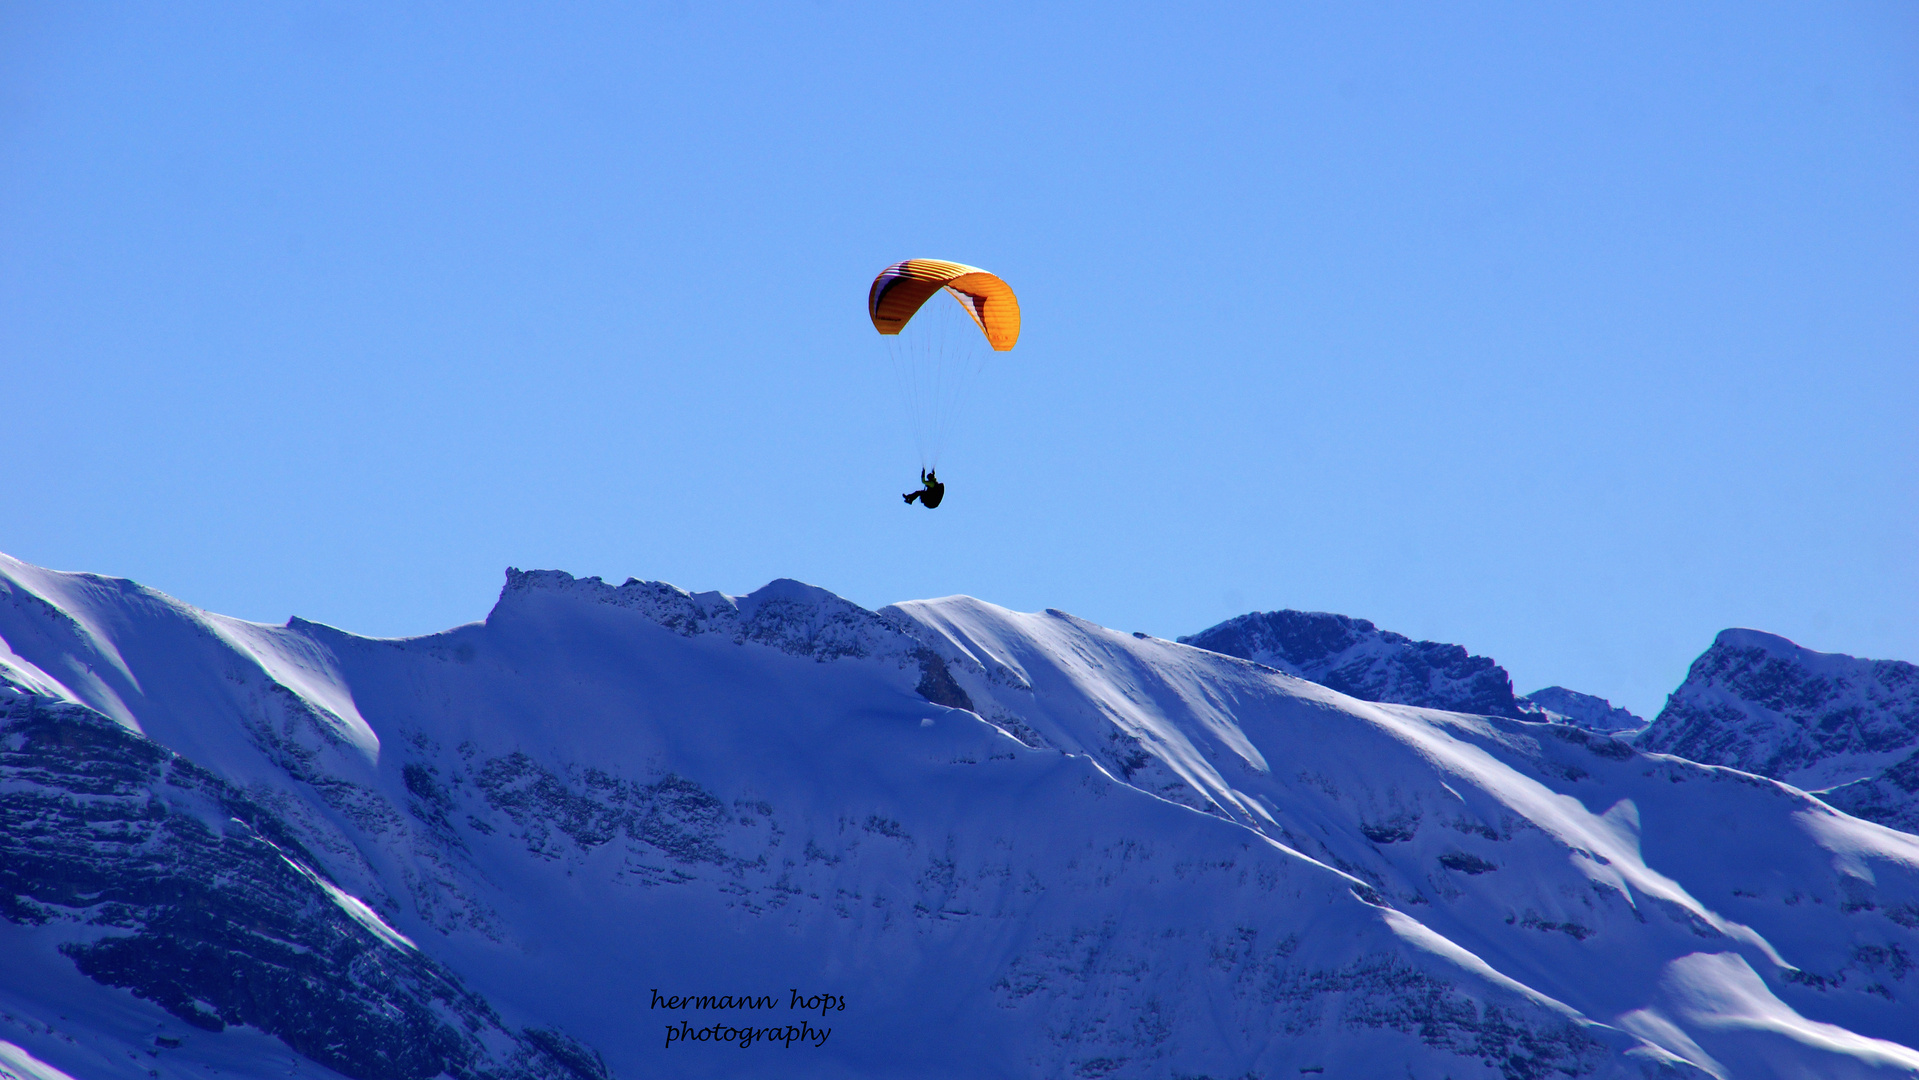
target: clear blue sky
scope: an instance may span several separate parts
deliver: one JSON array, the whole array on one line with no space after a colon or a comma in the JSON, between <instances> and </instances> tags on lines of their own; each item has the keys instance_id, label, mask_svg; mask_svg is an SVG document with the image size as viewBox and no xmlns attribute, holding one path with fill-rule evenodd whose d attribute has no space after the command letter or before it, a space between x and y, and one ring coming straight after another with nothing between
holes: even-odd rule
<instances>
[{"instance_id":1,"label":"clear blue sky","mask_svg":"<svg viewBox=\"0 0 1919 1080\"><path fill-rule=\"evenodd\" d=\"M267 622L298 615L376 636L424 633L484 616L509 564L743 592L781 575L815 582L867 605L956 592L1172 637L1252 609L1334 610L1497 657L1525 691L1556 682L1652 712L1721 627L1760 627L1822 650L1919 661L1919 4L1718 4L908 5L0 3L0 550L43 565L129 576L205 608ZM863 302L873 273L906 256L961 260L1000 272L1021 294L1025 336L989 367L941 464L952 491L937 512L901 507L918 463Z\"/></svg>"}]
</instances>

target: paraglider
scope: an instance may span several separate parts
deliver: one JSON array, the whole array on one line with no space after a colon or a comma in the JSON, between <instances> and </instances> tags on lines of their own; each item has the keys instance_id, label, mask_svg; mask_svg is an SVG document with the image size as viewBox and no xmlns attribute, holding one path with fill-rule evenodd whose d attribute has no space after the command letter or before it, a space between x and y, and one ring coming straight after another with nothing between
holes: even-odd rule
<instances>
[{"instance_id":1,"label":"paraglider","mask_svg":"<svg viewBox=\"0 0 1919 1080\"><path fill-rule=\"evenodd\" d=\"M902 499L909 505L917 499L927 509L936 508L943 499L945 487L931 470L921 469L922 490L905 493Z\"/></svg>"},{"instance_id":2,"label":"paraglider","mask_svg":"<svg viewBox=\"0 0 1919 1080\"><path fill-rule=\"evenodd\" d=\"M945 486L935 475L939 456L966 391L984 366L984 357L973 359L982 340L995 352L1012 350L1020 334L1020 308L1013 290L996 275L969 265L938 260L910 259L889 266L875 278L869 290L869 315L876 331L887 339L895 373L920 452L922 490L903 495L904 501L934 509L943 499ZM942 292L954 303L940 301ZM963 310L971 325L957 315Z\"/></svg>"}]
</instances>

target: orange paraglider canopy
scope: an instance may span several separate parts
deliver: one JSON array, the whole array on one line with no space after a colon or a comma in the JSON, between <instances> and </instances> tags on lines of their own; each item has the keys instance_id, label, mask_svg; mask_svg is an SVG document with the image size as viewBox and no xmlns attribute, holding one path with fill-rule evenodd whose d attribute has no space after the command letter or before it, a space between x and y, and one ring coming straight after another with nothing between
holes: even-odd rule
<instances>
[{"instance_id":1,"label":"orange paraglider canopy","mask_svg":"<svg viewBox=\"0 0 1919 1080\"><path fill-rule=\"evenodd\" d=\"M883 335L897 335L924 303L942 288L951 293L969 312L995 352L1013 349L1020 333L1020 308L1012 289L1000 278L976 267L941 260L909 259L885 268L875 279L869 291L869 313L876 330Z\"/></svg>"}]
</instances>

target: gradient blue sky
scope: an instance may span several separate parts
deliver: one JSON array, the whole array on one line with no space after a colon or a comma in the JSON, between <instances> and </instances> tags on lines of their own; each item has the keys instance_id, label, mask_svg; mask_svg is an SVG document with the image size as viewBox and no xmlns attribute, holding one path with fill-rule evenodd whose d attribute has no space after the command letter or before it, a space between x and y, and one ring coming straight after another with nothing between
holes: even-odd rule
<instances>
[{"instance_id":1,"label":"gradient blue sky","mask_svg":"<svg viewBox=\"0 0 1919 1080\"><path fill-rule=\"evenodd\" d=\"M1825 651L1919 659L1919 4L1717 4L947 5L0 3L0 550L42 565L128 576L211 610L274 623L294 614L376 636L425 633L484 616L509 564L744 593L777 576L800 577L867 605L956 593L1173 637L1255 608L1330 609L1497 657L1524 692L1557 682L1651 713L1721 627L1755 626ZM936 513L900 506L917 464L863 299L872 274L903 257L953 258L997 270L1021 293L1021 345L989 366L942 464L952 492Z\"/></svg>"}]
</instances>

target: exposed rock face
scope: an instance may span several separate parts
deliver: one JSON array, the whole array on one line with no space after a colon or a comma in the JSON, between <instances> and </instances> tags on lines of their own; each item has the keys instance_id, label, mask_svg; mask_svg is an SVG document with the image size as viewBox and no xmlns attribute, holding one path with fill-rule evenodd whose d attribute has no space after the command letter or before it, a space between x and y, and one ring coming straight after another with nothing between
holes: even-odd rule
<instances>
[{"instance_id":1,"label":"exposed rock face","mask_svg":"<svg viewBox=\"0 0 1919 1080\"><path fill-rule=\"evenodd\" d=\"M1837 786L1820 793L1826 802L1848 813L1911 833L1919 833L1919 751L1872 777Z\"/></svg>"},{"instance_id":2,"label":"exposed rock face","mask_svg":"<svg viewBox=\"0 0 1919 1080\"><path fill-rule=\"evenodd\" d=\"M492 1009L372 911L315 871L323 863L301 845L278 817L210 773L84 707L9 693L0 703L0 915L21 924L75 923L97 932L60 948L83 973L102 983L126 989L203 1032L244 1024L279 1037L296 1052L337 1071L363 1080L424 1080L445 1074L477 1080L606 1080L596 1056L553 1032L508 1032Z\"/></svg>"},{"instance_id":3,"label":"exposed rock face","mask_svg":"<svg viewBox=\"0 0 1919 1080\"><path fill-rule=\"evenodd\" d=\"M1919 688L1919 665L1814 652L1775 635L1744 629L1728 629L1693 663L1685 680L1638 742L1643 747L1711 764L1726 765L1786 781L1807 790L1830 791L1829 801L1856 814L1909 830L1915 825L1914 789L1919 789Z\"/></svg>"},{"instance_id":4,"label":"exposed rock face","mask_svg":"<svg viewBox=\"0 0 1919 1080\"><path fill-rule=\"evenodd\" d=\"M917 657L918 648L881 617L823 589L790 579L778 579L746 596L734 597L715 592L690 593L667 583L630 579L616 588L595 577L577 578L560 571L525 571L509 568L501 598L489 620L518 612L533 596L565 596L635 611L682 636L721 635L738 644L753 642L823 662L846 657Z\"/></svg>"},{"instance_id":5,"label":"exposed rock face","mask_svg":"<svg viewBox=\"0 0 1919 1080\"><path fill-rule=\"evenodd\" d=\"M1418 640L1378 628L1370 621L1329 613L1286 610L1241 615L1194 635L1179 638L1178 642L1260 663L1363 700L1420 706L1481 715L1521 718L1528 715L1513 693L1510 675L1490 658L1472 655L1462 646Z\"/></svg>"},{"instance_id":6,"label":"exposed rock face","mask_svg":"<svg viewBox=\"0 0 1919 1080\"><path fill-rule=\"evenodd\" d=\"M1569 724L1596 732L1613 733L1635 731L1645 727L1647 721L1625 709L1613 706L1605 699L1555 686L1533 692L1520 699L1523 708L1529 705L1537 708L1542 719Z\"/></svg>"}]
</instances>

